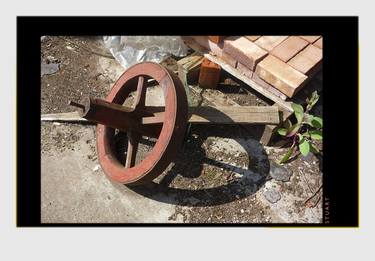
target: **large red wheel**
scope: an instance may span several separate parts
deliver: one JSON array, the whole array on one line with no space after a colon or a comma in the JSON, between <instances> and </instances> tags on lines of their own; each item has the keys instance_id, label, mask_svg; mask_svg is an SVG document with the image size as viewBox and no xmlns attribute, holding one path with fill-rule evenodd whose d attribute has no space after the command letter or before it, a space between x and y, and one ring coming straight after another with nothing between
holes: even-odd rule
<instances>
[{"instance_id":1,"label":"large red wheel","mask_svg":"<svg viewBox=\"0 0 375 261\"><path fill-rule=\"evenodd\" d=\"M146 90L146 80L151 78L156 80L163 90L165 103L165 110L149 117L142 117L134 118L134 122L129 124L127 131L128 141L127 155L125 165L121 164L115 155L114 148L114 141L115 129L106 125L98 124L97 129L97 148L101 167L108 176L115 181L125 184L138 184L150 181L162 173L174 158L183 140L185 132L188 116L188 107L186 94L183 85L177 76L172 72L158 64L149 62L143 62L133 66L124 72L114 85L106 99L107 103L122 105L131 92L136 91L136 102L132 112L136 114L144 111L148 112L148 108L145 104ZM137 151L139 138L146 133L149 133L158 137L155 145L149 154L139 163L135 166L135 158ZM105 115L106 117L119 117L115 115ZM153 120L159 124L152 124Z\"/></svg>"}]
</instances>

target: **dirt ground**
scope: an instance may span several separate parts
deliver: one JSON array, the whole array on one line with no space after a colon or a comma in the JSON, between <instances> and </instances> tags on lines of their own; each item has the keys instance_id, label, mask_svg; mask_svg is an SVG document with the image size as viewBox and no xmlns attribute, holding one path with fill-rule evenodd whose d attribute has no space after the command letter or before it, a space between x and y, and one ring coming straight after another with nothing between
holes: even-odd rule
<instances>
[{"instance_id":1,"label":"dirt ground","mask_svg":"<svg viewBox=\"0 0 375 261\"><path fill-rule=\"evenodd\" d=\"M42 150L42 196L42 223L49 223L121 223L166 222L191 223L322 223L322 204L320 187L322 183L321 159L311 154L306 157L298 156L282 167L275 164L288 149L285 148L262 146L259 142L264 126L245 127L233 125L229 126L214 126L192 125L188 136L175 161L151 184L142 186L130 187L110 181L100 168L96 153L95 126L88 124L54 123L42 122L41 140ZM41 44L42 48L41 57L44 64L55 63L59 64L59 70L54 73L41 76L41 113L72 112L74 108L68 105L69 100L79 101L83 98L89 96L104 98L107 94L115 81L124 70L110 55L103 45L100 37L44 37ZM203 90L194 85L190 90L191 105L212 105L207 97L215 97L215 102L224 105L271 105L270 101L258 95L248 87L224 72L218 90ZM146 102L153 105L159 105L162 101L159 86L148 88ZM155 140L144 138L141 143L137 159L138 163L154 144ZM118 157L124 156L126 149L126 135L119 133ZM163 63L172 70L177 71L175 58L171 58ZM275 179L271 174L277 170L284 170L284 177Z\"/></svg>"}]
</instances>

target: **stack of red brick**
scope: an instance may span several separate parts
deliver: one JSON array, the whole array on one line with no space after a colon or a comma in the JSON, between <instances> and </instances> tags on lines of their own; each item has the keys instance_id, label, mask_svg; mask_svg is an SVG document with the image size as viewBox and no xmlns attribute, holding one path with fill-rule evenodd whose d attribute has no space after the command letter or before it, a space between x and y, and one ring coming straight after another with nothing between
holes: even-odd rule
<instances>
[{"instance_id":1,"label":"stack of red brick","mask_svg":"<svg viewBox=\"0 0 375 261\"><path fill-rule=\"evenodd\" d=\"M194 36L193 39L199 44L204 47L249 78L253 80L268 91L284 99L294 96L316 72L320 70L322 65L322 37L318 36L230 36L226 37L220 36Z\"/></svg>"}]
</instances>

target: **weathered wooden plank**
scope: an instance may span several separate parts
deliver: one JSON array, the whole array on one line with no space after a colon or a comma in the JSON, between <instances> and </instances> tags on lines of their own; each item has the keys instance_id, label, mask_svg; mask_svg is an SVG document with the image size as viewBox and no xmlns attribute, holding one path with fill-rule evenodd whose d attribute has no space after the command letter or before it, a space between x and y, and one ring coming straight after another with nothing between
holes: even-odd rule
<instances>
[{"instance_id":1,"label":"weathered wooden plank","mask_svg":"<svg viewBox=\"0 0 375 261\"><path fill-rule=\"evenodd\" d=\"M41 121L42 121L49 122L47 121L56 122L88 122L86 119L81 117L78 112L68 112L66 113L45 114L42 114L41 117Z\"/></svg>"},{"instance_id":2,"label":"weathered wooden plank","mask_svg":"<svg viewBox=\"0 0 375 261\"><path fill-rule=\"evenodd\" d=\"M266 146L267 145L269 144L275 133L275 131L278 126L279 125L265 125L265 127L262 136L260 140L260 143ZM282 122L286 121L293 113L293 112L285 110L284 111L281 107L279 112ZM278 107L276 104L271 107L276 107L276 108Z\"/></svg>"},{"instance_id":3,"label":"weathered wooden plank","mask_svg":"<svg viewBox=\"0 0 375 261\"><path fill-rule=\"evenodd\" d=\"M277 107L267 106L238 106L234 107L230 106L221 106L217 107L205 106L200 107L191 107L189 122L191 123L210 124L214 123L217 124L275 124L275 125L279 124L279 113Z\"/></svg>"},{"instance_id":4,"label":"weathered wooden plank","mask_svg":"<svg viewBox=\"0 0 375 261\"><path fill-rule=\"evenodd\" d=\"M177 62L178 68L178 75L181 80L185 86L194 82L197 82L199 76L199 72L200 66L204 58L202 55L198 54L198 52L196 52L182 59Z\"/></svg>"},{"instance_id":5,"label":"weathered wooden plank","mask_svg":"<svg viewBox=\"0 0 375 261\"><path fill-rule=\"evenodd\" d=\"M272 124L279 125L279 115L277 107L263 106L220 106L216 107L210 106L204 106L200 107L189 107L189 123L202 124ZM77 112L72 112L68 113L46 114L41 115L41 121L49 121L72 122L89 122L85 119L80 117ZM150 111L154 112L163 111L163 107L150 107Z\"/></svg>"}]
</instances>

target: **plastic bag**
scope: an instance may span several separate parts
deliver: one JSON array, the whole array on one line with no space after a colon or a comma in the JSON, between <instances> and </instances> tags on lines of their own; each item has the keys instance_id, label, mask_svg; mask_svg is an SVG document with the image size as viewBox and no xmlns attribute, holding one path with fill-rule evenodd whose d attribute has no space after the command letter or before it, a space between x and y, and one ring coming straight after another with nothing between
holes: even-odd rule
<instances>
[{"instance_id":1,"label":"plastic bag","mask_svg":"<svg viewBox=\"0 0 375 261\"><path fill-rule=\"evenodd\" d=\"M160 63L171 55L177 56L179 57L187 55L187 47L179 36L104 36L103 38L105 45L110 51L117 61L126 69L135 64L144 61L150 61Z\"/></svg>"}]
</instances>

